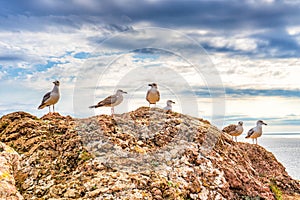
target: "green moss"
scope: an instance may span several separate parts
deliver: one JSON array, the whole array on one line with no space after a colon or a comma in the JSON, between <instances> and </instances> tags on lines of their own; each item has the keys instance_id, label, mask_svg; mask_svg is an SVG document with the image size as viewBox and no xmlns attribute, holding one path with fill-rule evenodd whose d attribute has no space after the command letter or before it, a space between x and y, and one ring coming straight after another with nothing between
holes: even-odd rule
<instances>
[{"instance_id":1,"label":"green moss","mask_svg":"<svg viewBox=\"0 0 300 200\"><path fill-rule=\"evenodd\" d=\"M173 182L169 181L167 183L169 187L178 188L180 186L176 183L175 185Z\"/></svg>"},{"instance_id":2,"label":"green moss","mask_svg":"<svg viewBox=\"0 0 300 200\"><path fill-rule=\"evenodd\" d=\"M84 161L84 162L93 158L92 154L91 154L88 152L84 151L80 153L79 158L80 160Z\"/></svg>"},{"instance_id":3,"label":"green moss","mask_svg":"<svg viewBox=\"0 0 300 200\"><path fill-rule=\"evenodd\" d=\"M271 182L269 185L270 188L274 195L276 200L282 200L282 192L277 186L275 183L276 182Z\"/></svg>"},{"instance_id":4,"label":"green moss","mask_svg":"<svg viewBox=\"0 0 300 200\"><path fill-rule=\"evenodd\" d=\"M155 161L151 161L151 165L155 167L156 167L160 164L159 163Z\"/></svg>"},{"instance_id":5,"label":"green moss","mask_svg":"<svg viewBox=\"0 0 300 200\"><path fill-rule=\"evenodd\" d=\"M94 185L91 189L92 191L97 189L97 185Z\"/></svg>"}]
</instances>

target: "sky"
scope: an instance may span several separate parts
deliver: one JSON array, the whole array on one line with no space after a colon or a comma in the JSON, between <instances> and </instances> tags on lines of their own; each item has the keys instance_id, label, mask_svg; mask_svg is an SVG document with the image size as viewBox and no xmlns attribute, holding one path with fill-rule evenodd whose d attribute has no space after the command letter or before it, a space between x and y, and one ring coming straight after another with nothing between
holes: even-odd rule
<instances>
[{"instance_id":1,"label":"sky","mask_svg":"<svg viewBox=\"0 0 300 200\"><path fill-rule=\"evenodd\" d=\"M269 124L264 128L266 132L300 132L300 92L299 88L300 64L299 58L300 46L300 0L224 0L208 1L150 0L138 1L124 0L120 1L114 0L11 0L0 2L0 116L17 111L25 111L40 117L47 113L49 109L37 110L44 94L52 89L54 80L60 80L61 99L56 106L56 110L63 115L82 117L110 113L110 108L88 109L89 106L112 94L119 88L128 92L122 104L115 109L117 113L127 112L149 104L145 100L148 83L157 82L161 94L161 99L157 106L164 107L166 100L171 99L176 102L173 110L194 116L210 120L220 128L225 125L243 120L246 128L252 128L259 118Z\"/></svg>"}]
</instances>

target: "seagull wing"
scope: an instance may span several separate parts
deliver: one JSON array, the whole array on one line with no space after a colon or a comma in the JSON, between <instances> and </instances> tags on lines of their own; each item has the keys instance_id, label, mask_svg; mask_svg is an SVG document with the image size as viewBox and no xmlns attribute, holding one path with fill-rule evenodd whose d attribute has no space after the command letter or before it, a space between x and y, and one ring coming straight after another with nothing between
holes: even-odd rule
<instances>
[{"instance_id":1,"label":"seagull wing","mask_svg":"<svg viewBox=\"0 0 300 200\"><path fill-rule=\"evenodd\" d=\"M237 126L238 125L232 124L229 125L225 127L224 127L222 131L226 133L229 133L236 130Z\"/></svg>"},{"instance_id":2,"label":"seagull wing","mask_svg":"<svg viewBox=\"0 0 300 200\"><path fill-rule=\"evenodd\" d=\"M150 104L149 96L150 90L148 90L146 95L146 99Z\"/></svg>"},{"instance_id":3,"label":"seagull wing","mask_svg":"<svg viewBox=\"0 0 300 200\"><path fill-rule=\"evenodd\" d=\"M248 132L247 136L245 137L248 138L255 132L254 128L251 128Z\"/></svg>"},{"instance_id":4,"label":"seagull wing","mask_svg":"<svg viewBox=\"0 0 300 200\"><path fill-rule=\"evenodd\" d=\"M43 104L50 98L51 94L51 92L49 92L44 95L41 105L42 104Z\"/></svg>"},{"instance_id":5,"label":"seagull wing","mask_svg":"<svg viewBox=\"0 0 300 200\"><path fill-rule=\"evenodd\" d=\"M115 103L117 101L117 97L116 95L112 95L108 97L101 101L97 104L97 107L107 106L111 106L110 105Z\"/></svg>"},{"instance_id":6,"label":"seagull wing","mask_svg":"<svg viewBox=\"0 0 300 200\"><path fill-rule=\"evenodd\" d=\"M39 107L37 108L40 109L41 109L45 107L45 105L46 101L50 99L51 95L51 92L49 92L45 94Z\"/></svg>"}]
</instances>

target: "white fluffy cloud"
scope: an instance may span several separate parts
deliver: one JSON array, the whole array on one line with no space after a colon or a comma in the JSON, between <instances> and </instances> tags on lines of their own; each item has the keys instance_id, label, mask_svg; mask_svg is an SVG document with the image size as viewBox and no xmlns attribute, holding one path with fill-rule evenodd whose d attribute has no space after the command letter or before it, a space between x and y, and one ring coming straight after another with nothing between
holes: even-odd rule
<instances>
[{"instance_id":1,"label":"white fluffy cloud","mask_svg":"<svg viewBox=\"0 0 300 200\"><path fill-rule=\"evenodd\" d=\"M237 57L229 57L223 54L217 54L213 57L213 61L220 74L221 74L224 85L230 87L244 88L267 89L298 89L298 78L300 74L299 63L299 59L295 58L291 58L257 59L251 59L247 57L235 56Z\"/></svg>"}]
</instances>

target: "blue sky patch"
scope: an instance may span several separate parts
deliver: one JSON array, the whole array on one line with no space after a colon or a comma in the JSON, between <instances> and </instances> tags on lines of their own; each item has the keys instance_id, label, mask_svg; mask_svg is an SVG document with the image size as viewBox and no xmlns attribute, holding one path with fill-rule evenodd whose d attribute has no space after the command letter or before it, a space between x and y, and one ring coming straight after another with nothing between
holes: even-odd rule
<instances>
[{"instance_id":1,"label":"blue sky patch","mask_svg":"<svg viewBox=\"0 0 300 200\"><path fill-rule=\"evenodd\" d=\"M74 58L81 59L86 59L90 57L92 55L90 53L86 52L80 52L75 54L74 53Z\"/></svg>"}]
</instances>

